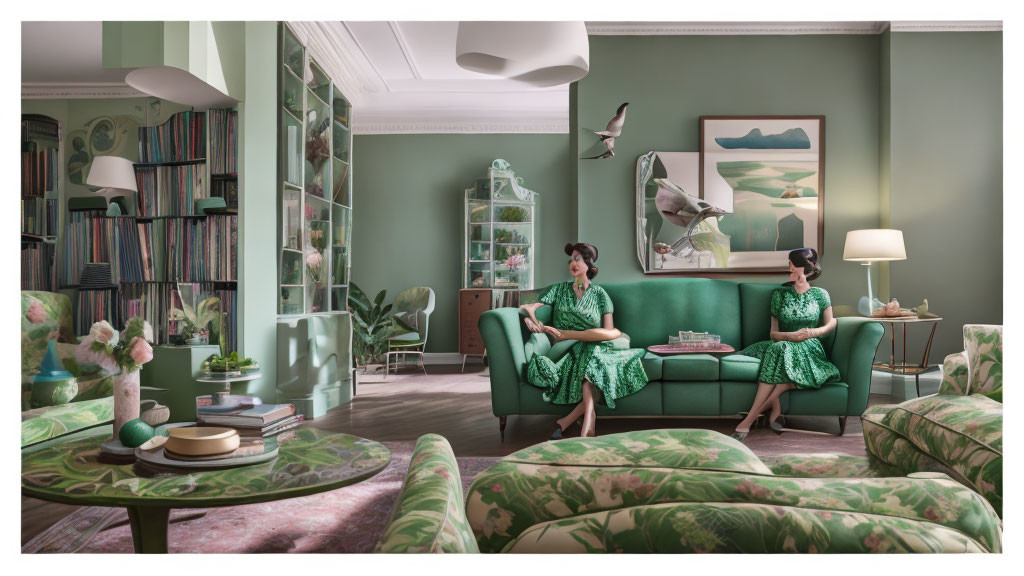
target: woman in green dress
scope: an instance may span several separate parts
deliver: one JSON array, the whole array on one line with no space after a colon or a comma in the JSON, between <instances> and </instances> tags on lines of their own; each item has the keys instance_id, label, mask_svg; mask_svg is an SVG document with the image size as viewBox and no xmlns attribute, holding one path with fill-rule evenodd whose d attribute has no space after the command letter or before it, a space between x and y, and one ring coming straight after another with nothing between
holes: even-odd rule
<instances>
[{"instance_id":1,"label":"woman in green dress","mask_svg":"<svg viewBox=\"0 0 1024 576\"><path fill-rule=\"evenodd\" d=\"M641 360L645 354L644 349L615 349L613 342L623 334L613 326L613 306L607 292L591 282L599 270L593 263L599 258L597 248L585 242L565 245L565 252L570 256L569 269L574 280L552 285L539 302L519 307L527 313L526 325L533 332L547 334L554 343L563 340L576 341L565 355L556 362L542 354L533 355L528 365L527 376L530 383L545 390L543 396L545 401L555 404L575 405L574 409L558 421L552 439L561 438L568 428L582 416L581 436L596 436L596 421L595 402L601 402L614 409L616 399L635 393L646 385L647 379ZM545 326L536 319L535 311L543 305L553 305L552 325Z\"/></svg>"},{"instance_id":2,"label":"woman in green dress","mask_svg":"<svg viewBox=\"0 0 1024 576\"><path fill-rule=\"evenodd\" d=\"M769 424L773 431L781 435L783 428L777 420L781 415L780 394L793 389L819 388L824 384L839 378L839 371L826 357L820 339L833 330L838 322L833 317L829 295L824 289L811 286L809 282L822 274L815 249L803 248L789 252L790 281L773 291L770 301L771 324L770 335L771 340L759 342L744 349L741 354L758 358L761 362L758 377L758 388L750 412L737 427L733 437L742 441L759 414L770 408Z\"/></svg>"}]
</instances>

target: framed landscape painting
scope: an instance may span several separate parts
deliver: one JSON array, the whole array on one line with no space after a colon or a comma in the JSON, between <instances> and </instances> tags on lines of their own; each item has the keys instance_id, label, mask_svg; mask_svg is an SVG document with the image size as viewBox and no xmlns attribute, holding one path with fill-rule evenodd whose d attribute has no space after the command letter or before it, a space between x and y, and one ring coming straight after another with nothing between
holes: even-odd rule
<instances>
[{"instance_id":1,"label":"framed landscape painting","mask_svg":"<svg viewBox=\"0 0 1024 576\"><path fill-rule=\"evenodd\" d=\"M825 116L701 116L700 121L700 201L714 208L717 215L705 221L714 227L718 244L715 258L703 259L711 264L695 268L703 272L783 272L787 270L787 254L792 248L811 247L822 253L823 231ZM699 250L691 250L693 261L699 260Z\"/></svg>"}]
</instances>

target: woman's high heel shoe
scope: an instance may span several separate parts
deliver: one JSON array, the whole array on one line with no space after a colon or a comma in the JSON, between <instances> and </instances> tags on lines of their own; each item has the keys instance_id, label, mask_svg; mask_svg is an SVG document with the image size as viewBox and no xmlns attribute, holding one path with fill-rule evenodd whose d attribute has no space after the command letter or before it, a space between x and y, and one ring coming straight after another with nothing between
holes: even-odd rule
<instances>
[{"instance_id":1,"label":"woman's high heel shoe","mask_svg":"<svg viewBox=\"0 0 1024 576\"><path fill-rule=\"evenodd\" d=\"M575 426L581 428L582 426L582 418L579 418L572 424L567 428L563 430L560 425L556 423L555 429L549 438L551 440L559 440L568 437L567 434L569 430Z\"/></svg>"},{"instance_id":2,"label":"woman's high heel shoe","mask_svg":"<svg viewBox=\"0 0 1024 576\"><path fill-rule=\"evenodd\" d=\"M749 435L749 431L743 431L735 430L731 437L741 442Z\"/></svg>"},{"instance_id":3,"label":"woman's high heel shoe","mask_svg":"<svg viewBox=\"0 0 1024 576\"><path fill-rule=\"evenodd\" d=\"M780 414L776 419L769 422L769 426L771 430L775 432L777 435L781 435L784 431L784 427L785 419L784 415Z\"/></svg>"}]
</instances>

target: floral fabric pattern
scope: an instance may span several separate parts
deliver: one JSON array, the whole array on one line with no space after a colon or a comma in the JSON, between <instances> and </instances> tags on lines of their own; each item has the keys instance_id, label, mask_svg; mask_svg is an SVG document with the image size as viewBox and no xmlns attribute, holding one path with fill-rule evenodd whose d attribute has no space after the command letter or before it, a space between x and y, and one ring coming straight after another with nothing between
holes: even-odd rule
<instances>
[{"instance_id":1,"label":"floral fabric pattern","mask_svg":"<svg viewBox=\"0 0 1024 576\"><path fill-rule=\"evenodd\" d=\"M778 507L900 517L907 524L930 521L974 536L985 550L999 547L999 520L983 498L947 477L921 479L899 478L832 478L822 471L819 478L776 476L754 457L755 465L748 466L744 447L731 439L710 431L670 430L652 436L680 441L692 438L694 446L678 448L647 442L643 433L616 434L609 442L592 444L596 439L579 439L563 453L560 448L574 441L550 442L513 454L480 474L471 485L467 498L467 515L481 551L496 553L537 525L576 517L575 523L588 514L604 522L610 518L609 511L683 503L710 505L719 512L707 512L706 526L716 526L715 514L727 516L754 503L774 515ZM616 536L602 541L624 551L667 551L671 550L634 548L627 537L620 542ZM772 534L773 524L758 516L750 528L760 534ZM751 552L772 544L759 541L743 543ZM727 551L729 545L722 544L707 550Z\"/></svg>"},{"instance_id":2,"label":"floral fabric pattern","mask_svg":"<svg viewBox=\"0 0 1024 576\"><path fill-rule=\"evenodd\" d=\"M889 473L873 466L868 456L856 456L830 453L808 454L798 453L762 456L761 459L775 475L786 476L825 478L861 478L895 476L904 475L895 472Z\"/></svg>"},{"instance_id":3,"label":"floral fabric pattern","mask_svg":"<svg viewBox=\"0 0 1024 576\"><path fill-rule=\"evenodd\" d=\"M757 358L761 363L757 381L774 384L793 383L799 388L820 388L823 384L840 379L838 368L828 361L819 338L810 338L800 342L766 340L750 345L738 354ZM831 304L829 294L821 288L813 287L801 294L791 287L781 287L772 292L770 303L770 314L777 319L780 332L791 332L806 328L816 328L821 326L822 314Z\"/></svg>"},{"instance_id":4,"label":"floral fabric pattern","mask_svg":"<svg viewBox=\"0 0 1024 576\"><path fill-rule=\"evenodd\" d=\"M938 393L940 395L967 395L969 390L968 369L968 362L966 352L958 352L947 356L944 360L942 371L942 377Z\"/></svg>"},{"instance_id":5,"label":"floral fabric pattern","mask_svg":"<svg viewBox=\"0 0 1024 576\"><path fill-rule=\"evenodd\" d=\"M993 548L959 531L930 522L857 512L804 509L777 505L700 503L673 503L639 506L600 512L538 524L526 530L502 551L520 553L573 553L596 552L645 553L892 553L918 552L937 553L996 552L1000 550L998 543Z\"/></svg>"},{"instance_id":6,"label":"floral fabric pattern","mask_svg":"<svg viewBox=\"0 0 1024 576\"><path fill-rule=\"evenodd\" d=\"M35 444L70 433L111 422L114 418L113 397L108 396L100 399L75 402L58 406L53 406L22 412L21 435L21 447Z\"/></svg>"},{"instance_id":7,"label":"floral fabric pattern","mask_svg":"<svg viewBox=\"0 0 1024 576\"><path fill-rule=\"evenodd\" d=\"M970 325L965 325L963 329L965 348L969 364L968 369L970 386L969 393L984 395L998 402L1002 402L1002 326L994 325Z\"/></svg>"},{"instance_id":8,"label":"floral fabric pattern","mask_svg":"<svg viewBox=\"0 0 1024 576\"><path fill-rule=\"evenodd\" d=\"M435 434L427 434L418 440L411 459L409 471L388 525L374 551L385 553L441 553L478 552L477 545L466 519L460 478L457 462L447 439Z\"/></svg>"},{"instance_id":9,"label":"floral fabric pattern","mask_svg":"<svg viewBox=\"0 0 1024 576\"><path fill-rule=\"evenodd\" d=\"M527 370L528 381L535 386L545 389L543 399L554 404L576 404L582 401L583 380L588 380L600 391L598 401L614 409L616 399L635 393L649 382L640 360L647 354L644 349L617 349L613 342L579 342L574 343L568 353L556 362L543 355L537 354L530 358ZM553 326L561 330L585 330L602 327L604 314L613 312L613 303L603 288L593 283L578 299L571 281L552 285L540 301L553 306Z\"/></svg>"}]
</instances>

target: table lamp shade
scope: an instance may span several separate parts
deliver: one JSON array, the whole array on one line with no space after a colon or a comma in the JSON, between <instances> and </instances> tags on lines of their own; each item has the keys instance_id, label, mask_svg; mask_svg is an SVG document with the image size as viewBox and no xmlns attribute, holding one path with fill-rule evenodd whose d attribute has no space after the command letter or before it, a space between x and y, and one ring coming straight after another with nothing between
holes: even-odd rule
<instances>
[{"instance_id":1,"label":"table lamp shade","mask_svg":"<svg viewBox=\"0 0 1024 576\"><path fill-rule=\"evenodd\" d=\"M902 231L893 229L865 229L848 231L844 249L843 259L848 261L865 262L875 262L901 260L906 260L906 253Z\"/></svg>"},{"instance_id":2,"label":"table lamp shade","mask_svg":"<svg viewBox=\"0 0 1024 576\"><path fill-rule=\"evenodd\" d=\"M136 192L138 187L132 161L124 158L113 156L97 156L92 161L86 183L87 185L105 188L111 188Z\"/></svg>"}]
</instances>

